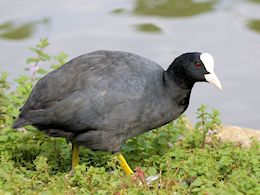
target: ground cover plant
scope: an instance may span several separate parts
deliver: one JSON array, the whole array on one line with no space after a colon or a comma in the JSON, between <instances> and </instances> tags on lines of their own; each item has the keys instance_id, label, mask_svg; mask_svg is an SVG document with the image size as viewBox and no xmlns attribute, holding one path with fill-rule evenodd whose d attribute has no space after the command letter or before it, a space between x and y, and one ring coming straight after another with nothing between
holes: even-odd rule
<instances>
[{"instance_id":1,"label":"ground cover plant","mask_svg":"<svg viewBox=\"0 0 260 195\"><path fill-rule=\"evenodd\" d=\"M188 125L187 120L184 116L169 124L129 140L122 148L122 152L134 170L138 165L144 172L145 176L159 175L159 179L148 184L142 182L142 174L135 177L131 176L127 177L119 166L116 159L112 154L104 152L95 152L81 146L80 163L73 174L69 173L70 167L70 155L71 145L63 138L51 138L30 126L14 131L11 127L13 117L17 116L19 108L28 96L33 85L39 78L50 70L57 68L66 62L67 56L64 52L54 56L45 53L45 49L49 44L47 39L42 39L38 45L31 49L34 56L26 59L32 76L19 76L12 85L7 80L9 74L2 72L0 78L0 194L253 194L260 194L260 145L252 139L251 147L245 148L233 143L221 143L214 134L214 130L221 125L218 111L214 110L209 112L207 107L203 105L196 111L198 121L192 128ZM42 64L52 65L44 69Z\"/></svg>"}]
</instances>

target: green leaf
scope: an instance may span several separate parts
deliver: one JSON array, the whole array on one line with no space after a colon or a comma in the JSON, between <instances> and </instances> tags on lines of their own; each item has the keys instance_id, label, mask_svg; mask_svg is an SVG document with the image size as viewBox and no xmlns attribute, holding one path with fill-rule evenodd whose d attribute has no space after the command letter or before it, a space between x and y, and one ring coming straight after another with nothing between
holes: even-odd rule
<instances>
[{"instance_id":1,"label":"green leaf","mask_svg":"<svg viewBox=\"0 0 260 195\"><path fill-rule=\"evenodd\" d=\"M48 73L48 71L42 68L39 68L37 71L37 73L44 75Z\"/></svg>"},{"instance_id":2,"label":"green leaf","mask_svg":"<svg viewBox=\"0 0 260 195\"><path fill-rule=\"evenodd\" d=\"M30 57L31 58L27 58L26 63L28 64L35 63L39 62L39 59Z\"/></svg>"}]
</instances>

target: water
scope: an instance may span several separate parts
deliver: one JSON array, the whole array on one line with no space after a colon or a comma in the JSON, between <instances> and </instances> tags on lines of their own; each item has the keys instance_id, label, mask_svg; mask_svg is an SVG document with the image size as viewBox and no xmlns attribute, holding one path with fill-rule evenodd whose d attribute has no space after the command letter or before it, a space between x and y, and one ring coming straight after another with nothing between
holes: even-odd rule
<instances>
[{"instance_id":1,"label":"water","mask_svg":"<svg viewBox=\"0 0 260 195\"><path fill-rule=\"evenodd\" d=\"M201 103L206 104L221 111L221 117L224 124L230 124L260 129L260 94L259 79L260 66L259 62L260 42L260 34L249 29L247 25L251 19L260 18L260 4L256 4L246 0L218 1L215 5L214 1L195 1L185 0L185 4L178 1L180 5L175 5L172 1L148 1L152 4L142 3L147 1L137 0L109 0L103 1L77 0L73 1L59 0L53 1L49 0L41 1L23 0L25 1L14 0L10 1L0 0L0 60L1 70L11 72L10 79L14 78L20 74L29 74L23 70L26 66L25 59L32 54L27 48L35 45L41 37L49 37L51 45L47 51L56 54L61 51L69 54L70 58L98 49L120 50L129 51L149 58L159 63L166 69L173 59L182 53L194 51L209 52L215 57L216 72L223 85L223 91L220 92L212 86L206 83L200 84L195 86L192 93L191 102L186 114L194 121L196 109ZM157 11L158 6L166 11ZM194 8L192 14L190 6ZM201 3L199 6L193 3Z\"/></svg>"}]
</instances>

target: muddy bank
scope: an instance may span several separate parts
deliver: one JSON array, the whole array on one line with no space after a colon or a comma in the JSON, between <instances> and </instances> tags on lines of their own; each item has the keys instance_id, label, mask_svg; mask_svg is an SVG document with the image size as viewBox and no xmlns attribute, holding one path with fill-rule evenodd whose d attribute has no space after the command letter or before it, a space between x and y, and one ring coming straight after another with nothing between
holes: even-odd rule
<instances>
[{"instance_id":1,"label":"muddy bank","mask_svg":"<svg viewBox=\"0 0 260 195\"><path fill-rule=\"evenodd\" d=\"M240 127L237 126L223 125L221 128L216 131L217 136L223 141L228 141L242 144L244 146L250 146L250 145L252 138L254 138L260 142L260 130L253 129Z\"/></svg>"}]
</instances>

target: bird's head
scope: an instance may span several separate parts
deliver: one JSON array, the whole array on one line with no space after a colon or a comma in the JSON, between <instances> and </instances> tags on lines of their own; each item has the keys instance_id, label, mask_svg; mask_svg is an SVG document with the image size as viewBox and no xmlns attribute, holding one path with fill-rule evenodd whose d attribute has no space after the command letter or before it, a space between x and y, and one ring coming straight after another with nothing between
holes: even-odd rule
<instances>
[{"instance_id":1,"label":"bird's head","mask_svg":"<svg viewBox=\"0 0 260 195\"><path fill-rule=\"evenodd\" d=\"M208 82L212 84L220 90L222 90L222 86L219 80L214 71L214 59L211 54L207 53L201 53L195 52L193 53L187 53L183 54L174 60L170 67L168 68L167 72L171 72L174 73L174 77L178 78L178 82L182 85L189 86L189 85L193 86L194 83L203 81Z\"/></svg>"}]
</instances>

